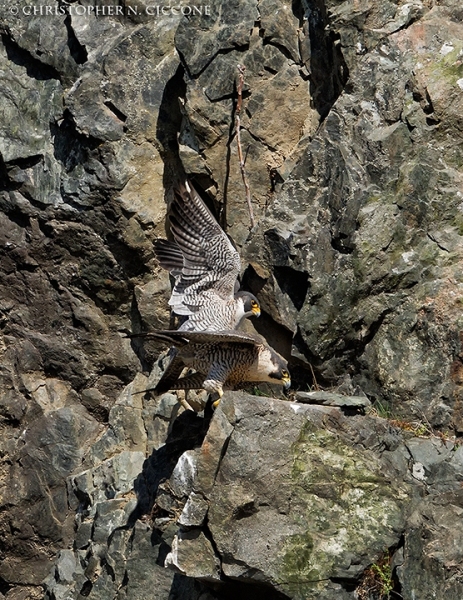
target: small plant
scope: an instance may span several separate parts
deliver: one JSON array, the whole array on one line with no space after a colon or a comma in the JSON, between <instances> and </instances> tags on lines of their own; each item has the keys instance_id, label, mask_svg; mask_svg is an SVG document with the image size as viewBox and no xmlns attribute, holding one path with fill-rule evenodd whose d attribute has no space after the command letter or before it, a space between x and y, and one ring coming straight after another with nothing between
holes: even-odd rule
<instances>
[{"instance_id":1,"label":"small plant","mask_svg":"<svg viewBox=\"0 0 463 600\"><path fill-rule=\"evenodd\" d=\"M381 557L364 572L363 578L356 591L358 600L387 600L402 597L394 591L394 582L392 576L391 557L388 550Z\"/></svg>"},{"instance_id":2,"label":"small plant","mask_svg":"<svg viewBox=\"0 0 463 600\"><path fill-rule=\"evenodd\" d=\"M372 407L368 410L367 414L388 420L391 425L411 433L416 437L439 438L444 442L452 442L456 446L462 443L458 441L455 437L449 433L434 430L432 426L424 414L421 419L417 419L412 421L402 419L395 415L392 408L386 403L382 403L377 399Z\"/></svg>"},{"instance_id":3,"label":"small plant","mask_svg":"<svg viewBox=\"0 0 463 600\"><path fill-rule=\"evenodd\" d=\"M377 399L374 404L371 410L372 413L381 418L388 419L393 419L394 417L392 409L387 403L383 403Z\"/></svg>"},{"instance_id":4,"label":"small plant","mask_svg":"<svg viewBox=\"0 0 463 600\"><path fill-rule=\"evenodd\" d=\"M249 391L250 394L256 396L265 396L266 394L261 391L258 386L253 386L252 390Z\"/></svg>"},{"instance_id":5,"label":"small plant","mask_svg":"<svg viewBox=\"0 0 463 600\"><path fill-rule=\"evenodd\" d=\"M371 567L371 569L376 576L376 578L380 586L380 592L382 597L388 598L393 590L394 585L392 579L392 571L390 561L390 557L387 551L382 560L375 563Z\"/></svg>"},{"instance_id":6,"label":"small plant","mask_svg":"<svg viewBox=\"0 0 463 600\"><path fill-rule=\"evenodd\" d=\"M411 422L398 419L391 419L390 422L393 426L397 427L403 430L412 432L415 436L420 437L429 437L433 435L432 428L427 424L420 421L415 421Z\"/></svg>"}]
</instances>

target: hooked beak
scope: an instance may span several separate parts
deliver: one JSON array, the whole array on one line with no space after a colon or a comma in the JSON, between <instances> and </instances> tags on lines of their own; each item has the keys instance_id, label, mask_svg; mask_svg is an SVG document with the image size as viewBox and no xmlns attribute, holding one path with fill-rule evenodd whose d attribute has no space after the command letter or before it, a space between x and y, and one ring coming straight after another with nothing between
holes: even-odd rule
<instances>
[{"instance_id":1,"label":"hooked beak","mask_svg":"<svg viewBox=\"0 0 463 600\"><path fill-rule=\"evenodd\" d=\"M282 378L282 383L285 391L289 390L291 386L291 380L289 376L287 376Z\"/></svg>"},{"instance_id":2,"label":"hooked beak","mask_svg":"<svg viewBox=\"0 0 463 600\"><path fill-rule=\"evenodd\" d=\"M259 306L256 306L252 308L251 311L253 315L254 316L259 317L261 313Z\"/></svg>"}]
</instances>

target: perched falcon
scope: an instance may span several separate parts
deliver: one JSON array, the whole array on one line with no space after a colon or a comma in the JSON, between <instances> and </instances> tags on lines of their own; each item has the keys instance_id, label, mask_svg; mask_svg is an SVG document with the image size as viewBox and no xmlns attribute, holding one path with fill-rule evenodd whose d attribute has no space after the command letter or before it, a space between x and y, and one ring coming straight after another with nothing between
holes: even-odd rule
<instances>
[{"instance_id":1,"label":"perched falcon","mask_svg":"<svg viewBox=\"0 0 463 600\"><path fill-rule=\"evenodd\" d=\"M183 331L213 331L232 330L238 327L243 318L260 315L260 307L257 298L248 292L237 292L238 284L237 280L240 270L240 256L214 217L190 183L186 182L175 187L169 222L174 241L159 239L154 244L156 254L162 267L170 271L175 278L175 282L169 304L175 314L188 317L179 329Z\"/></svg>"},{"instance_id":2,"label":"perched falcon","mask_svg":"<svg viewBox=\"0 0 463 600\"><path fill-rule=\"evenodd\" d=\"M221 397L224 389L237 389L247 383L262 382L281 383L285 389L289 389L291 382L286 360L266 343L262 336L236 331L183 331L160 330L142 334L132 334L131 337L162 339L175 347L177 351L154 390L159 393L177 389L204 389ZM193 368L197 372L180 378L184 367Z\"/></svg>"}]
</instances>

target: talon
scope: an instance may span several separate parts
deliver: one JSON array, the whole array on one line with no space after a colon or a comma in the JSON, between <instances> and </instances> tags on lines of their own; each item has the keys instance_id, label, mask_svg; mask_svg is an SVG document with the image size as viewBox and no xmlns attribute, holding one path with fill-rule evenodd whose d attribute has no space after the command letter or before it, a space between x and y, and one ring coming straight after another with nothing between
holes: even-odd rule
<instances>
[{"instance_id":1,"label":"talon","mask_svg":"<svg viewBox=\"0 0 463 600\"><path fill-rule=\"evenodd\" d=\"M180 399L179 401L180 403L183 407L186 410L195 411L186 399Z\"/></svg>"},{"instance_id":2,"label":"talon","mask_svg":"<svg viewBox=\"0 0 463 600\"><path fill-rule=\"evenodd\" d=\"M220 403L221 399L223 395L223 390L221 389L217 391L218 396L219 396L212 404L214 410L217 408Z\"/></svg>"}]
</instances>

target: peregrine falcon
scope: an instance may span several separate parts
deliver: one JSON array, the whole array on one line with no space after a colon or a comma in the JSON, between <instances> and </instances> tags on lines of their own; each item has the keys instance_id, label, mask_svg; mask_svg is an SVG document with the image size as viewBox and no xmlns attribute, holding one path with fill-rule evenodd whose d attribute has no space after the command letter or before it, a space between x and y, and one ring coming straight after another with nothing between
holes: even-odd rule
<instances>
[{"instance_id":1,"label":"peregrine falcon","mask_svg":"<svg viewBox=\"0 0 463 600\"><path fill-rule=\"evenodd\" d=\"M163 393L169 390L182 389L204 389L221 397L224 389L237 389L247 383L262 382L281 383L285 389L289 389L291 382L286 360L265 342L261 336L237 331L184 331L158 330L153 332L131 335L147 338L162 339L173 345L178 350L154 389L158 393ZM182 370L186 367L193 369L197 372L180 378Z\"/></svg>"},{"instance_id":2,"label":"peregrine falcon","mask_svg":"<svg viewBox=\"0 0 463 600\"><path fill-rule=\"evenodd\" d=\"M178 330L185 331L219 331L236 329L245 317L260 316L260 308L257 298L248 292L238 292L237 278L240 271L240 257L227 236L191 184L187 181L174 189L174 199L171 206L170 227L174 241L160 239L155 242L155 252L162 267L170 271L175 278L175 282L169 304L175 314L188 317Z\"/></svg>"}]
</instances>

